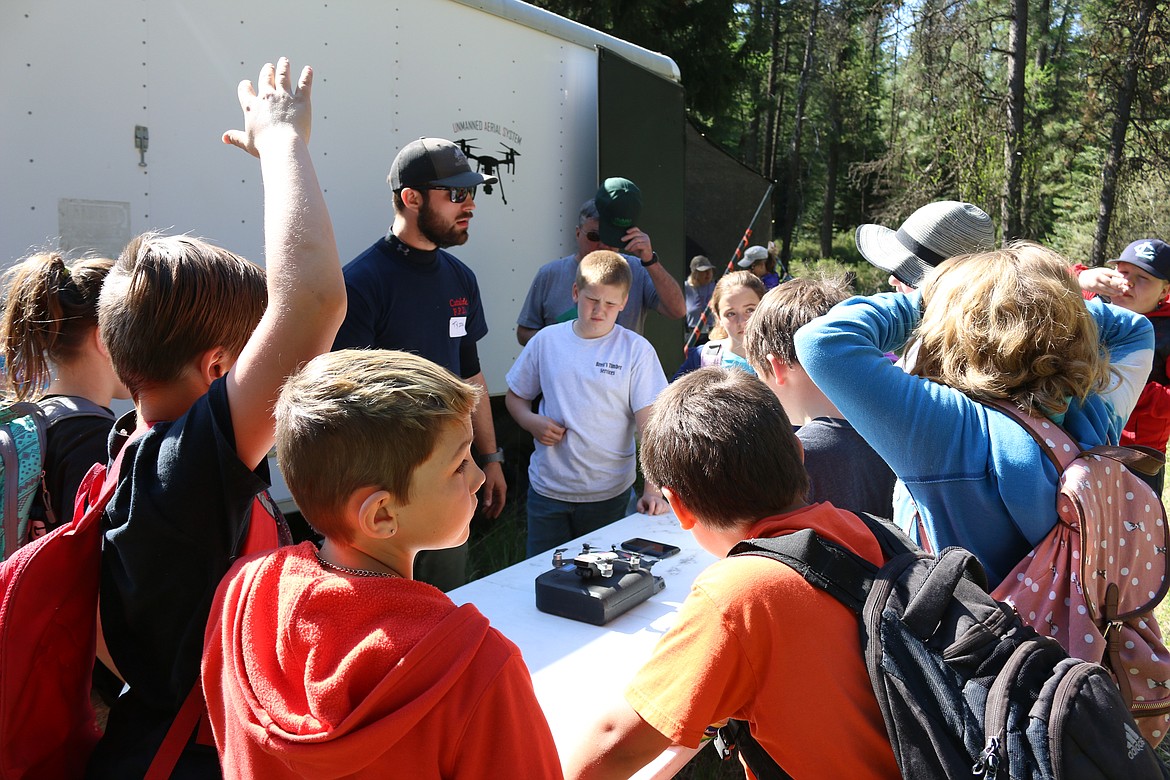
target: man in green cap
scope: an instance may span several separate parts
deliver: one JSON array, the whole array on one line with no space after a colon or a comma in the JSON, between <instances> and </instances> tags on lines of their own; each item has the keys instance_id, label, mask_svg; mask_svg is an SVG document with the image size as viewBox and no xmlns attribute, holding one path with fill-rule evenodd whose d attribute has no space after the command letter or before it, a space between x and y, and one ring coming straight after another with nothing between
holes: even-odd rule
<instances>
[{"instance_id":1,"label":"man in green cap","mask_svg":"<svg viewBox=\"0 0 1170 780\"><path fill-rule=\"evenodd\" d=\"M517 339L522 346L543 326L577 318L572 294L578 263L587 253L600 249L608 249L622 253L630 265L633 278L627 305L618 317L617 324L640 334L643 330L646 313L652 309L671 319L681 319L686 313L685 299L680 285L659 262L648 235L636 226L642 204L640 189L631 181L617 176L605 180L593 198L582 205L576 230L577 252L545 264L537 272L517 321Z\"/></svg>"}]
</instances>

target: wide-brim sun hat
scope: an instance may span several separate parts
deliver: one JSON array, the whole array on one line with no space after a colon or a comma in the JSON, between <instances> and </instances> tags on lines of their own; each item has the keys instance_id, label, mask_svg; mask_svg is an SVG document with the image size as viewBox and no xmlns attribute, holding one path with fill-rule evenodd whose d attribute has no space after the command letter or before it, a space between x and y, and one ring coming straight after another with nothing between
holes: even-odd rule
<instances>
[{"instance_id":1,"label":"wide-brim sun hat","mask_svg":"<svg viewBox=\"0 0 1170 780\"><path fill-rule=\"evenodd\" d=\"M949 258L992 249L995 243L995 228L989 215L973 204L955 201L938 201L919 208L896 230L873 224L861 225L856 232L856 244L859 251L868 262L892 275L904 284L917 288L930 270Z\"/></svg>"}]
</instances>

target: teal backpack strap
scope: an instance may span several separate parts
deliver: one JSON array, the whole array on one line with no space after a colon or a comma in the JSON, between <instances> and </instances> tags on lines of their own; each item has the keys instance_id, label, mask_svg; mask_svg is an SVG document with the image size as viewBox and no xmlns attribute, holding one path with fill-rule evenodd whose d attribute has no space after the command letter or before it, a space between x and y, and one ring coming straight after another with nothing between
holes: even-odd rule
<instances>
[{"instance_id":1,"label":"teal backpack strap","mask_svg":"<svg viewBox=\"0 0 1170 780\"><path fill-rule=\"evenodd\" d=\"M0 551L0 560L6 559L16 550L27 535L28 515L37 489L40 485L46 441L45 432L47 425L43 411L37 404L30 402L17 402L0 408L0 458L2 458L3 480L0 484L3 495L0 501L0 524L3 528Z\"/></svg>"}]
</instances>

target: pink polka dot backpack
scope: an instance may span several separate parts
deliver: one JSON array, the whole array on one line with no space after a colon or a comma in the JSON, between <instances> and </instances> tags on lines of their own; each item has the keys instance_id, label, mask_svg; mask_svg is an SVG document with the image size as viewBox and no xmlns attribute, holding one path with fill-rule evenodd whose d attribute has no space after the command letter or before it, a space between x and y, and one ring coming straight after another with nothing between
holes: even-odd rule
<instances>
[{"instance_id":1,"label":"pink polka dot backpack","mask_svg":"<svg viewBox=\"0 0 1170 780\"><path fill-rule=\"evenodd\" d=\"M1161 455L1124 447L1104 446L1082 451L1072 438L1052 421L1029 417L1007 403L990 404L1026 427L1055 464L1060 475L1057 501L1058 523L992 593L996 599L1011 603L1021 617L1041 634L1055 638L1072 656L1100 663L1110 670L1146 739L1156 748L1170 725L1170 656L1152 611L1170 588L1167 517L1159 496L1134 471L1155 475L1164 460Z\"/></svg>"}]
</instances>

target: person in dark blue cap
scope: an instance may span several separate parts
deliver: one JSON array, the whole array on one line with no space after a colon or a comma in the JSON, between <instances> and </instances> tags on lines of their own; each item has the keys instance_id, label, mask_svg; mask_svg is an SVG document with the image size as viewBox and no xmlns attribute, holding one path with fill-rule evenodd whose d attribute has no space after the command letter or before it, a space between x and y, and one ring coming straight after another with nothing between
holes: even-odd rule
<instances>
[{"instance_id":1,"label":"person in dark blue cap","mask_svg":"<svg viewBox=\"0 0 1170 780\"><path fill-rule=\"evenodd\" d=\"M387 179L393 194L395 219L388 233L344 268L349 309L332 348L373 348L407 350L427 358L488 392L482 371L476 345L489 331L475 273L445 249L466 243L478 185L496 183L498 179L472 170L464 153L452 142L437 138L421 138L405 146L394 159ZM481 402L473 413L474 451L486 475L481 503L485 516L498 517L506 500L506 484L502 470L503 452L497 446L490 403ZM456 549L420 552L414 576L446 591L464 584L468 547L466 542Z\"/></svg>"},{"instance_id":2,"label":"person in dark blue cap","mask_svg":"<svg viewBox=\"0 0 1170 780\"><path fill-rule=\"evenodd\" d=\"M1098 268L1076 267L1081 290L1106 297L1113 304L1146 316L1154 327L1155 351L1153 365L1147 382L1121 434L1121 444L1152 447L1165 455L1170 434L1170 245L1157 238L1144 238L1130 243L1117 258ZM1155 488L1160 494L1164 479L1164 470L1156 478Z\"/></svg>"}]
</instances>

